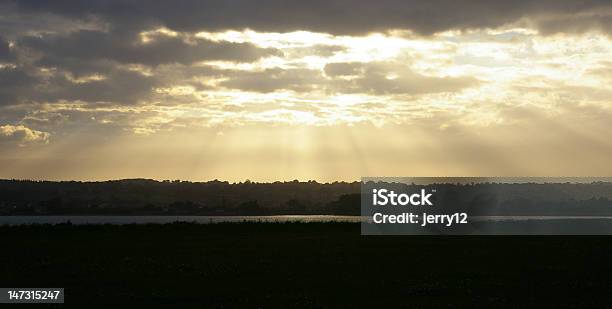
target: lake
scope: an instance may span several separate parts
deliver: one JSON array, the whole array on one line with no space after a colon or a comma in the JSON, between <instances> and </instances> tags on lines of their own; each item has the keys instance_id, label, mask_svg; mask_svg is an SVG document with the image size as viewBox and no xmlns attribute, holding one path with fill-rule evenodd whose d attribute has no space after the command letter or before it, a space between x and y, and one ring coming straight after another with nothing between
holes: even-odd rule
<instances>
[{"instance_id":1,"label":"lake","mask_svg":"<svg viewBox=\"0 0 612 309\"><path fill-rule=\"evenodd\" d=\"M465 230L454 234L470 235L570 235L612 235L612 217L588 216L473 216L470 221L471 225ZM271 223L296 222L349 222L353 223L366 222L371 222L371 218L358 216L318 215L289 215L267 216L80 216L74 215L72 216L0 216L0 226L8 225L51 224L60 224L69 222L76 225L91 224L111 224L115 225L130 224L160 224L180 222L207 224L229 222L267 222ZM446 234L450 231L424 229L418 225L405 226L397 234L411 235L428 234Z\"/></svg>"},{"instance_id":2,"label":"lake","mask_svg":"<svg viewBox=\"0 0 612 309\"><path fill-rule=\"evenodd\" d=\"M360 216L315 215L281 215L277 216L0 216L0 225L44 224L56 224L65 223L69 221L73 224L158 224L178 222L190 222L203 224L229 222L352 222L359 223L361 218Z\"/></svg>"}]
</instances>

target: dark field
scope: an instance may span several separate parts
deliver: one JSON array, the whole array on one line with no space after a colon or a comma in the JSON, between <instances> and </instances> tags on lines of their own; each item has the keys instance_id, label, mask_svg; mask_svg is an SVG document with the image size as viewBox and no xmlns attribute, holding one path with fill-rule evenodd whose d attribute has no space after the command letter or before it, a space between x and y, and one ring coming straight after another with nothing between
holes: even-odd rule
<instances>
[{"instance_id":1,"label":"dark field","mask_svg":"<svg viewBox=\"0 0 612 309\"><path fill-rule=\"evenodd\" d=\"M200 304L209 307L352 307L360 306L451 307L466 305L517 307L533 306L576 307L590 306L609 307L612 293L612 237L391 237L360 236L359 224L341 223L295 223L279 224L247 223L229 224L198 225L194 224L99 226L79 226L73 225L0 227L0 286L5 287L65 287L67 304L87 303L104 304L137 303L177 305Z\"/></svg>"}]
</instances>

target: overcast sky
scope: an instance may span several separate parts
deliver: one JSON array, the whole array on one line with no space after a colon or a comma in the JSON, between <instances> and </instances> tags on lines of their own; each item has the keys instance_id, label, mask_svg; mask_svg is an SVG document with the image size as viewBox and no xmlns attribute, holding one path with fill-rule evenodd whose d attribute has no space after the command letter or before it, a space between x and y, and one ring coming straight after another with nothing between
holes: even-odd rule
<instances>
[{"instance_id":1,"label":"overcast sky","mask_svg":"<svg viewBox=\"0 0 612 309\"><path fill-rule=\"evenodd\" d=\"M300 1L236 0L214 1L0 1L0 178L60 179L94 180L141 177L160 179L223 180L355 180L365 176L612 176L612 1L505 1L500 0L372 1L350 0Z\"/></svg>"}]
</instances>

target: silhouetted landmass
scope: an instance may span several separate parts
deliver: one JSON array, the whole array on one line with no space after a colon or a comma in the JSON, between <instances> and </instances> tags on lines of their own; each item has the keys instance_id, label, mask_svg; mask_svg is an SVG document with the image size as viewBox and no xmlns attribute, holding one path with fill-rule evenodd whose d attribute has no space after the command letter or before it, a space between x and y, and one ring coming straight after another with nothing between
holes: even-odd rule
<instances>
[{"instance_id":1,"label":"silhouetted landmass","mask_svg":"<svg viewBox=\"0 0 612 309\"><path fill-rule=\"evenodd\" d=\"M326 184L294 181L290 182L256 183L248 181L234 184L220 181L200 182L174 181L159 181L143 179L124 180L97 182L68 182L0 180L0 214L59 214L166 215L253 215L280 214L359 214L359 206L349 209L344 205L335 206L330 204L344 195L358 193L360 189L360 183L337 182Z\"/></svg>"},{"instance_id":2,"label":"silhouetted landmass","mask_svg":"<svg viewBox=\"0 0 612 309\"><path fill-rule=\"evenodd\" d=\"M293 181L289 182L257 183L252 182L232 183L220 181L200 182L174 181L159 181L143 179L96 182L64 182L13 180L0 180L0 215L259 215L316 214L358 215L360 211L360 182L350 182L318 183L314 181L304 182ZM606 182L574 183L541 184L529 183L504 184L486 183L469 184L399 185L415 191L421 188L437 188L439 199L445 199L457 209L474 211L473 215L493 213L499 215L612 215L612 183Z\"/></svg>"},{"instance_id":3,"label":"silhouetted landmass","mask_svg":"<svg viewBox=\"0 0 612 309\"><path fill-rule=\"evenodd\" d=\"M3 254L0 254L0 285L20 287L65 287L67 305L92 304L112 306L140 303L178 307L189 305L207 308L461 308L551 308L608 308L610 300L610 276L612 272L612 239L608 237L426 237L374 237L360 236L359 224L341 223L295 223L273 224L251 223L225 224L188 224L146 225L45 225L0 227Z\"/></svg>"}]
</instances>

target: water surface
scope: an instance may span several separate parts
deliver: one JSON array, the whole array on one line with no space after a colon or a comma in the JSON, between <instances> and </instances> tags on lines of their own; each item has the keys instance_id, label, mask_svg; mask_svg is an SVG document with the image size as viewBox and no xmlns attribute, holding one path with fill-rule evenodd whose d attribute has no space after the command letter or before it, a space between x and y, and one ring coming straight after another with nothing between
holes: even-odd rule
<instances>
[{"instance_id":1,"label":"water surface","mask_svg":"<svg viewBox=\"0 0 612 309\"><path fill-rule=\"evenodd\" d=\"M0 225L46 224L57 224L69 222L73 224L150 224L154 223L158 224L178 222L190 222L203 224L227 222L353 222L357 223L360 222L361 216L312 215L280 215L278 216L0 216Z\"/></svg>"}]
</instances>

